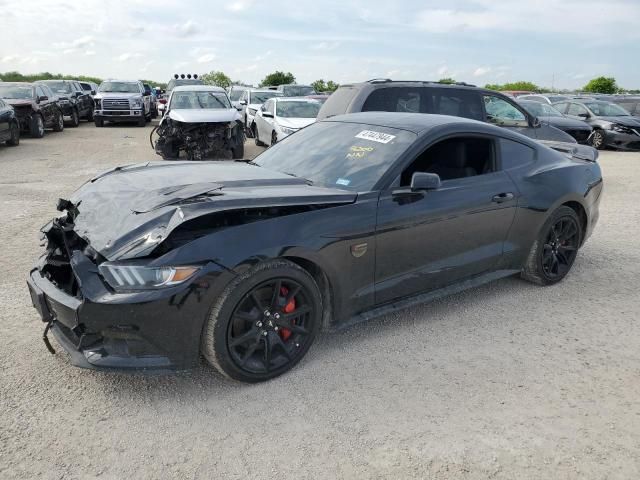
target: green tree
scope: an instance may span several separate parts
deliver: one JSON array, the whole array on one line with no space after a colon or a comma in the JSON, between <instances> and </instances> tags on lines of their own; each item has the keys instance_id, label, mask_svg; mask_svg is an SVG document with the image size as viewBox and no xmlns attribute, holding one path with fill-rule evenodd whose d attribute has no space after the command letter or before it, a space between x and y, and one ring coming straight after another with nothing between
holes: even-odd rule
<instances>
[{"instance_id":1,"label":"green tree","mask_svg":"<svg viewBox=\"0 0 640 480\"><path fill-rule=\"evenodd\" d=\"M438 83L447 84L455 84L456 82L453 78L447 77L448 78L443 78L438 81Z\"/></svg>"},{"instance_id":2,"label":"green tree","mask_svg":"<svg viewBox=\"0 0 640 480\"><path fill-rule=\"evenodd\" d=\"M615 78L611 77L607 77L601 76L591 80L584 86L583 90L587 92L608 94L612 94L618 92L618 87Z\"/></svg>"},{"instance_id":3,"label":"green tree","mask_svg":"<svg viewBox=\"0 0 640 480\"><path fill-rule=\"evenodd\" d=\"M325 83L324 79L320 79L315 81L310 84L316 92L332 92L336 90L339 86L339 84L331 80Z\"/></svg>"},{"instance_id":4,"label":"green tree","mask_svg":"<svg viewBox=\"0 0 640 480\"><path fill-rule=\"evenodd\" d=\"M498 84L489 84L485 85L485 88L498 91L511 90L529 91L536 92L542 91L543 89L537 85L531 82L527 81L518 81L514 82L506 83L502 85Z\"/></svg>"},{"instance_id":5,"label":"green tree","mask_svg":"<svg viewBox=\"0 0 640 480\"><path fill-rule=\"evenodd\" d=\"M220 71L212 71L208 73L201 76L202 81L206 84L221 87L225 89L232 85L232 80L224 72Z\"/></svg>"},{"instance_id":6,"label":"green tree","mask_svg":"<svg viewBox=\"0 0 640 480\"><path fill-rule=\"evenodd\" d=\"M61 80L63 79L72 80L70 79L91 82L98 84L102 83L102 79L98 77L83 75L55 74L48 72L43 72L32 74L22 74L16 71L11 71L9 72L0 72L0 77L3 81L14 82L31 82L39 80ZM152 80L140 80L144 83L162 88L166 88L166 83Z\"/></svg>"},{"instance_id":7,"label":"green tree","mask_svg":"<svg viewBox=\"0 0 640 480\"><path fill-rule=\"evenodd\" d=\"M260 87L271 86L275 86L295 83L295 76L290 72L286 72L276 71L269 74L260 82Z\"/></svg>"}]
</instances>

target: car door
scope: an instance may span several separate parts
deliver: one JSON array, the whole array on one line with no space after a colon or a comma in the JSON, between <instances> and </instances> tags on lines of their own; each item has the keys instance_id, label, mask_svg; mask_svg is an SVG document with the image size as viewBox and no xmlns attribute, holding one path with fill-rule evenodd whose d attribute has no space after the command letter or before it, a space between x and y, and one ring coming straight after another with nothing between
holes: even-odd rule
<instances>
[{"instance_id":1,"label":"car door","mask_svg":"<svg viewBox=\"0 0 640 480\"><path fill-rule=\"evenodd\" d=\"M410 162L390 188L382 192L379 198L376 235L375 299L377 304L388 302L398 298L438 288L496 268L503 254L504 243L515 215L518 193L515 185L506 172L497 169L497 147L493 138L481 135L467 135L439 139ZM412 173L422 171L443 174L440 188L428 191L413 192L408 189ZM464 161L476 167L463 167ZM456 168L447 171L447 163Z\"/></svg>"},{"instance_id":2,"label":"car door","mask_svg":"<svg viewBox=\"0 0 640 480\"><path fill-rule=\"evenodd\" d=\"M38 101L40 112L43 117L43 119L45 126L51 125L53 121L53 115L52 108L53 108L55 99L50 98L42 87L41 85L36 85L36 97ZM46 100L42 98L46 96Z\"/></svg>"},{"instance_id":3,"label":"car door","mask_svg":"<svg viewBox=\"0 0 640 480\"><path fill-rule=\"evenodd\" d=\"M82 87L79 82L72 82L76 93L78 102L81 106L81 116L87 116L92 108L91 103L91 98L89 94Z\"/></svg>"},{"instance_id":4,"label":"car door","mask_svg":"<svg viewBox=\"0 0 640 480\"><path fill-rule=\"evenodd\" d=\"M570 103L567 110L567 115L572 118L579 120L588 122L590 116L589 112L586 107L578 103Z\"/></svg>"},{"instance_id":5,"label":"car door","mask_svg":"<svg viewBox=\"0 0 640 480\"><path fill-rule=\"evenodd\" d=\"M268 100L261 108L261 116L260 114L261 121L261 125L260 138L268 144L270 143L271 138L274 127L275 104L275 100ZM266 116L265 117L264 113L270 114L272 117Z\"/></svg>"},{"instance_id":6,"label":"car door","mask_svg":"<svg viewBox=\"0 0 640 480\"><path fill-rule=\"evenodd\" d=\"M10 129L11 110L4 102L4 101L0 99L0 140L4 141L8 138Z\"/></svg>"}]
</instances>

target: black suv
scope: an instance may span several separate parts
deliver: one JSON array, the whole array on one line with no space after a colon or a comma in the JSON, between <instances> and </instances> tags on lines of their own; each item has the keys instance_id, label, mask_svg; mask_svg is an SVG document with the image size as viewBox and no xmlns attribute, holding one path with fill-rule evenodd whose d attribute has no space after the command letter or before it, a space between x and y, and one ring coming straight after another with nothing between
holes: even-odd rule
<instances>
[{"instance_id":1,"label":"black suv","mask_svg":"<svg viewBox=\"0 0 640 480\"><path fill-rule=\"evenodd\" d=\"M89 121L93 121L94 104L91 95L83 89L79 82L70 80L43 80L34 82L37 84L42 84L47 86L58 96L58 100L63 111L63 116L70 118L70 126L77 127L81 118L83 118Z\"/></svg>"},{"instance_id":2,"label":"black suv","mask_svg":"<svg viewBox=\"0 0 640 480\"><path fill-rule=\"evenodd\" d=\"M19 144L20 134L20 126L14 110L12 106L6 103L0 98L0 142L6 142L7 145L12 146L16 146Z\"/></svg>"},{"instance_id":3,"label":"black suv","mask_svg":"<svg viewBox=\"0 0 640 480\"><path fill-rule=\"evenodd\" d=\"M0 82L0 97L8 104L12 105L14 109L22 130L29 132L33 138L43 138L46 128L51 128L55 131L62 131L64 127L62 112L55 94L45 85L40 85L32 83L14 82Z\"/></svg>"},{"instance_id":4,"label":"black suv","mask_svg":"<svg viewBox=\"0 0 640 480\"><path fill-rule=\"evenodd\" d=\"M544 124L507 96L497 92L462 83L448 84L426 81L394 81L387 79L375 79L365 82L340 86L324 103L317 117L318 121L336 115L367 111L408 112L458 116L482 121L515 130L533 139L574 143L574 138L553 126Z\"/></svg>"}]
</instances>

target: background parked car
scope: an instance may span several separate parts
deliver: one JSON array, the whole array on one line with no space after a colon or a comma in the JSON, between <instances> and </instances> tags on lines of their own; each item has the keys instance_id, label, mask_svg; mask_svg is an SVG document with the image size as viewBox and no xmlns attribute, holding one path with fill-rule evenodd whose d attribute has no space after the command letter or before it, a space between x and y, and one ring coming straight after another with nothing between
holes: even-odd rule
<instances>
[{"instance_id":1,"label":"background parked car","mask_svg":"<svg viewBox=\"0 0 640 480\"><path fill-rule=\"evenodd\" d=\"M599 149L610 147L627 150L640 150L640 120L633 117L628 111L616 104L609 102L594 100L571 100L573 101L562 102L552 105L559 111L573 118L585 121L593 128L592 145Z\"/></svg>"},{"instance_id":2,"label":"background parked car","mask_svg":"<svg viewBox=\"0 0 640 480\"><path fill-rule=\"evenodd\" d=\"M4 99L6 103L12 105L14 109L22 130L30 133L33 138L43 138L46 128L50 128L56 131L62 131L64 128L63 115L59 105L51 90L45 85L37 85L33 83L15 82L1 82L0 87L0 98Z\"/></svg>"},{"instance_id":3,"label":"background parked car","mask_svg":"<svg viewBox=\"0 0 640 480\"><path fill-rule=\"evenodd\" d=\"M0 99L0 142L6 142L7 145L12 146L16 146L19 144L20 134L20 126L13 107L5 102L4 100Z\"/></svg>"},{"instance_id":4,"label":"background parked car","mask_svg":"<svg viewBox=\"0 0 640 480\"><path fill-rule=\"evenodd\" d=\"M524 96L518 98L518 103L524 107L530 114L535 116L542 122L553 126L565 132L573 137L578 143L587 144L590 142L590 137L593 129L590 125L581 120L574 119L566 116L561 113L552 106L548 104L530 100L522 100Z\"/></svg>"},{"instance_id":5,"label":"background parked car","mask_svg":"<svg viewBox=\"0 0 640 480\"><path fill-rule=\"evenodd\" d=\"M318 115L319 121L334 115L367 111L407 112L452 115L482 121L514 130L533 139L574 143L573 137L550 125L541 123L514 100L498 92L465 84L445 84L423 81L393 81L386 79L377 79L364 82L340 86L324 103Z\"/></svg>"},{"instance_id":6,"label":"background parked car","mask_svg":"<svg viewBox=\"0 0 640 480\"><path fill-rule=\"evenodd\" d=\"M145 126L145 123L150 120L151 116L150 111L150 95L146 93L143 85L140 81L134 80L107 80L101 84L95 99L95 106L94 119L96 127L103 127L105 121L116 122L137 122L138 126Z\"/></svg>"},{"instance_id":7,"label":"background parked car","mask_svg":"<svg viewBox=\"0 0 640 480\"><path fill-rule=\"evenodd\" d=\"M199 79L197 74L192 75L190 74L180 74L182 75L175 74L173 79L170 80L167 85L166 92L168 95L176 86L199 85L204 85L204 82L200 79Z\"/></svg>"},{"instance_id":8,"label":"background parked car","mask_svg":"<svg viewBox=\"0 0 640 480\"><path fill-rule=\"evenodd\" d=\"M245 91L251 89L251 87L242 86L238 85L232 85L227 92L230 100L232 104L237 110L242 111L242 105L240 105L240 101L242 96Z\"/></svg>"},{"instance_id":9,"label":"background parked car","mask_svg":"<svg viewBox=\"0 0 640 480\"><path fill-rule=\"evenodd\" d=\"M307 98L315 100L321 103L322 104L329 98L330 94L316 94L312 95L308 95L304 97Z\"/></svg>"},{"instance_id":10,"label":"background parked car","mask_svg":"<svg viewBox=\"0 0 640 480\"><path fill-rule=\"evenodd\" d=\"M244 91L239 102L242 109L240 113L242 117L247 137L254 137L254 117L264 102L271 98L277 97L281 97L282 93L275 90L267 89L251 89Z\"/></svg>"},{"instance_id":11,"label":"background parked car","mask_svg":"<svg viewBox=\"0 0 640 480\"><path fill-rule=\"evenodd\" d=\"M629 112L632 116L636 117L640 117L640 96L622 96L618 97L612 97L609 101L618 105L622 107Z\"/></svg>"},{"instance_id":12,"label":"background parked car","mask_svg":"<svg viewBox=\"0 0 640 480\"><path fill-rule=\"evenodd\" d=\"M525 100L534 101L543 103L550 104L569 99L569 97L564 95L554 94L546 94L544 93L542 94L522 95L517 97L518 101Z\"/></svg>"},{"instance_id":13,"label":"background parked car","mask_svg":"<svg viewBox=\"0 0 640 480\"><path fill-rule=\"evenodd\" d=\"M283 96L288 97L298 97L317 94L316 93L313 87L309 85L304 85L288 84L286 85L280 85L277 87L277 91L281 92Z\"/></svg>"},{"instance_id":14,"label":"background parked car","mask_svg":"<svg viewBox=\"0 0 640 480\"><path fill-rule=\"evenodd\" d=\"M66 80L44 80L34 82L37 84L42 84L47 86L56 94L64 116L68 118L70 127L78 127L81 118L89 121L93 121L93 115L94 103L92 97L80 86L79 82Z\"/></svg>"},{"instance_id":15,"label":"background parked car","mask_svg":"<svg viewBox=\"0 0 640 480\"><path fill-rule=\"evenodd\" d=\"M278 98L276 97L268 100L264 103L255 116L255 141L256 145L262 145L266 144L273 145L279 141L301 129L315 122L321 105L318 101L305 98Z\"/></svg>"},{"instance_id":16,"label":"background parked car","mask_svg":"<svg viewBox=\"0 0 640 480\"><path fill-rule=\"evenodd\" d=\"M92 98L96 95L98 89L98 85L92 82L78 81L78 82L84 91L89 94Z\"/></svg>"},{"instance_id":17,"label":"background parked car","mask_svg":"<svg viewBox=\"0 0 640 480\"><path fill-rule=\"evenodd\" d=\"M150 117L155 119L158 115L158 104L156 95L155 90L151 88L151 86L147 84L143 84L144 89L145 91L145 95L149 95L150 105Z\"/></svg>"}]
</instances>

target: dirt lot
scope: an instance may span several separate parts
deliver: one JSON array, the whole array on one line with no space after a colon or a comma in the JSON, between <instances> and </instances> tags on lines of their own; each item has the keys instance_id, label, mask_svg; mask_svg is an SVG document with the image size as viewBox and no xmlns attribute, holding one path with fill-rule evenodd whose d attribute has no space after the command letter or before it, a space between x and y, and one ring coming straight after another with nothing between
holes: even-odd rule
<instances>
[{"instance_id":1,"label":"dirt lot","mask_svg":"<svg viewBox=\"0 0 640 480\"><path fill-rule=\"evenodd\" d=\"M57 197L66 196L96 172L120 164L159 159L148 145L149 128L119 126L101 129L83 123L80 127L37 140L25 138L19 148L0 147L0 204L3 216L0 243L0 479L291 478L359 478L640 479L640 273L640 154L606 152L600 157L606 180L599 227L580 254L572 272L562 284L544 289L512 278L417 308L402 311L340 333L322 335L307 357L289 374L265 384L250 386L224 381L203 365L194 372L169 376L122 375L98 373L71 367L65 354L49 355L41 339L43 326L31 305L24 278L40 251L37 229L54 215ZM246 154L256 154L251 142Z\"/></svg>"}]
</instances>

